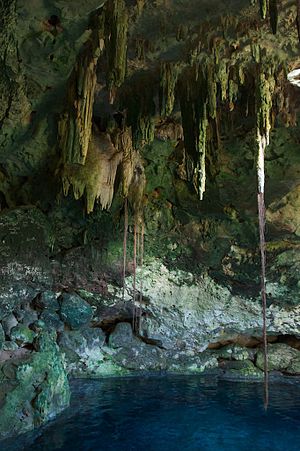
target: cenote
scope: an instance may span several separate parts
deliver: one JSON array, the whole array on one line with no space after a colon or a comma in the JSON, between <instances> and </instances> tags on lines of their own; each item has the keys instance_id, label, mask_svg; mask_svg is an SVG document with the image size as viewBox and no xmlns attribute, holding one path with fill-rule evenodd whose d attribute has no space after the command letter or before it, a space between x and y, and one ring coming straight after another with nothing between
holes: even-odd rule
<instances>
[{"instance_id":1,"label":"cenote","mask_svg":"<svg viewBox=\"0 0 300 451\"><path fill-rule=\"evenodd\" d=\"M5 451L64 450L200 450L291 451L300 449L300 67L300 0L0 0L0 449Z\"/></svg>"},{"instance_id":2,"label":"cenote","mask_svg":"<svg viewBox=\"0 0 300 451\"><path fill-rule=\"evenodd\" d=\"M270 384L271 395L269 409L265 411L261 400L263 391L261 384L219 380L213 376L165 376L161 376L104 379L100 381L77 381L72 384L73 393L70 407L58 418L43 428L40 432L27 434L12 443L6 443L4 449L8 451L36 450L43 451L60 450L64 451L79 450L85 451L100 450L159 450L248 451L252 450L263 451L298 451L300 439L300 391L299 382L277 381Z\"/></svg>"}]
</instances>

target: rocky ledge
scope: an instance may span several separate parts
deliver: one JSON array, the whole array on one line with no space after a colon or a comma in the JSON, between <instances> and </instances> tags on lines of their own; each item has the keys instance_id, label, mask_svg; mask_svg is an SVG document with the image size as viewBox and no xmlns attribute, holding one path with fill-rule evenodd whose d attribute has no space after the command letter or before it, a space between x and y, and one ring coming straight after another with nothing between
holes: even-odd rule
<instances>
[{"instance_id":1,"label":"rocky ledge","mask_svg":"<svg viewBox=\"0 0 300 451\"><path fill-rule=\"evenodd\" d=\"M263 357L262 353L260 299L243 298L232 294L229 288L219 285L208 276L194 276L189 272L168 270L159 260L149 260L137 274L136 286L143 283L143 294L133 291L133 279L128 276L124 295L121 287L113 284L107 286L106 294L97 294L81 289L71 292L45 290L15 303L5 304L4 298L1 305L6 307L0 323L0 377L1 381L0 404L0 436L4 437L30 430L54 417L68 405L70 396L68 377L98 377L127 375L145 372L200 373L206 371L217 372L221 377L246 378L262 381ZM281 374L300 375L299 307L289 307L270 305L268 309L269 359L270 371Z\"/></svg>"}]
</instances>

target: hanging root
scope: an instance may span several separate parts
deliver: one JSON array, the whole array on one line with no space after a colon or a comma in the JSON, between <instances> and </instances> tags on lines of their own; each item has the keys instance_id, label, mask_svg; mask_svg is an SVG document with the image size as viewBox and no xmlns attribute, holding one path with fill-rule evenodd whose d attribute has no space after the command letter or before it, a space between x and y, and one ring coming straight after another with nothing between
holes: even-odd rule
<instances>
[{"instance_id":1,"label":"hanging root","mask_svg":"<svg viewBox=\"0 0 300 451\"><path fill-rule=\"evenodd\" d=\"M128 202L127 198L125 198L124 209L124 230L123 249L123 272L122 276L123 280L123 289L122 298L124 302L125 296L125 288L126 268L127 248L127 243L128 223Z\"/></svg>"},{"instance_id":2,"label":"hanging root","mask_svg":"<svg viewBox=\"0 0 300 451\"><path fill-rule=\"evenodd\" d=\"M139 303L139 332L140 334L142 323L142 307L141 309L142 301L143 279L143 270L144 250L144 223L142 220L141 227L140 246L140 270L140 274Z\"/></svg>"},{"instance_id":3,"label":"hanging root","mask_svg":"<svg viewBox=\"0 0 300 451\"><path fill-rule=\"evenodd\" d=\"M262 303L263 325L263 334L264 356L264 406L267 410L269 399L268 374L268 349L267 338L266 315L266 255L265 248L266 250L265 237L265 209L264 196L265 174L265 150L269 142L269 129L266 127L266 134L261 134L258 128L258 153L257 166L258 188L258 206L259 228L261 262L261 293Z\"/></svg>"},{"instance_id":4,"label":"hanging root","mask_svg":"<svg viewBox=\"0 0 300 451\"><path fill-rule=\"evenodd\" d=\"M266 268L265 239L265 214L264 193L258 193L258 202L259 224L260 245L261 263L261 295L262 299L263 321L263 334L264 356L264 406L266 410L269 402L268 373L268 347L267 338L266 315L266 286L265 282Z\"/></svg>"},{"instance_id":5,"label":"hanging root","mask_svg":"<svg viewBox=\"0 0 300 451\"><path fill-rule=\"evenodd\" d=\"M136 331L137 314L136 307L135 302L136 304L136 277L137 257L137 224L135 220L134 225L134 241L133 260L133 330Z\"/></svg>"}]
</instances>

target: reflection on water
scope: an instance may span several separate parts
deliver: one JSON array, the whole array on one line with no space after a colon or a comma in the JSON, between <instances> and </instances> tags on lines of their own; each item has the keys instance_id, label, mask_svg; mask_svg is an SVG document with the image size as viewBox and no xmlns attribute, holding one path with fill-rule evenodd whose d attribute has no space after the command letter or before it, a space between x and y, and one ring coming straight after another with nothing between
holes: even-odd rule
<instances>
[{"instance_id":1,"label":"reflection on water","mask_svg":"<svg viewBox=\"0 0 300 451\"><path fill-rule=\"evenodd\" d=\"M179 377L165 376L159 377L113 378L94 381L77 381L73 383L73 393L71 407L55 421L38 432L27 434L18 439L5 444L4 451L15 451L28 450L32 451L77 450L84 451L107 450L122 451L130 450L155 451L176 450L243 451L295 451L300 449L300 388L298 383L277 382L270 385L270 407L266 413L263 408L262 395L262 384L222 381L214 377L197 377L185 376Z\"/></svg>"}]
</instances>

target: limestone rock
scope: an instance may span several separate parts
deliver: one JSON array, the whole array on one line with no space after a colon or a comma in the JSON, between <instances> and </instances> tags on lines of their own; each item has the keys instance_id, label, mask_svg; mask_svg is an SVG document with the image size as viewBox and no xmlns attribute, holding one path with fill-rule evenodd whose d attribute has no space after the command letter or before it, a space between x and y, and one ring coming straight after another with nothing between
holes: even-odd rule
<instances>
[{"instance_id":1,"label":"limestone rock","mask_svg":"<svg viewBox=\"0 0 300 451\"><path fill-rule=\"evenodd\" d=\"M11 313L11 314L4 318L2 322L3 329L6 335L9 336L10 336L10 332L12 328L16 326L18 323L18 322L15 316Z\"/></svg>"},{"instance_id":2,"label":"limestone rock","mask_svg":"<svg viewBox=\"0 0 300 451\"><path fill-rule=\"evenodd\" d=\"M18 345L23 346L27 344L32 344L35 337L35 333L30 329L27 327L23 325L19 324L19 325L12 328L11 330L10 337L12 341L15 341Z\"/></svg>"},{"instance_id":3,"label":"limestone rock","mask_svg":"<svg viewBox=\"0 0 300 451\"><path fill-rule=\"evenodd\" d=\"M259 379L263 378L263 372L258 368L249 360L245 360L243 361L229 361L225 363L222 367L225 371L225 377L242 378L259 378Z\"/></svg>"},{"instance_id":4,"label":"limestone rock","mask_svg":"<svg viewBox=\"0 0 300 451\"><path fill-rule=\"evenodd\" d=\"M269 344L268 349L268 366L270 371L274 370L287 372L290 373L300 373L300 351L297 350L283 343L275 343L273 344ZM258 368L263 369L264 364L263 351L259 350L257 354L256 364Z\"/></svg>"},{"instance_id":5,"label":"limestone rock","mask_svg":"<svg viewBox=\"0 0 300 451\"><path fill-rule=\"evenodd\" d=\"M135 341L135 338L133 334L131 325L128 323L122 322L117 324L113 332L110 334L109 339L109 346L113 348L117 348L126 347L133 345Z\"/></svg>"},{"instance_id":6,"label":"limestone rock","mask_svg":"<svg viewBox=\"0 0 300 451\"><path fill-rule=\"evenodd\" d=\"M52 328L56 330L58 332L62 332L64 329L64 325L59 316L55 311L46 310L45 309L40 316L40 320L44 322L46 326L46 328Z\"/></svg>"},{"instance_id":7,"label":"limestone rock","mask_svg":"<svg viewBox=\"0 0 300 451\"><path fill-rule=\"evenodd\" d=\"M35 299L34 304L37 309L46 310L53 312L57 312L58 311L60 307L58 302L57 299L56 293L51 291L44 291Z\"/></svg>"},{"instance_id":8,"label":"limestone rock","mask_svg":"<svg viewBox=\"0 0 300 451\"><path fill-rule=\"evenodd\" d=\"M108 359L105 356L102 348L105 343L105 334L100 328L85 328L84 329L78 330L64 331L59 337L58 342L61 350L66 356L67 367L68 373L73 375L73 376L86 377L100 376L108 372L106 365ZM112 364L111 370L113 375L115 369Z\"/></svg>"},{"instance_id":9,"label":"limestone rock","mask_svg":"<svg viewBox=\"0 0 300 451\"><path fill-rule=\"evenodd\" d=\"M64 366L64 362L51 335L45 335L37 338L43 342L42 348L43 352L34 352L22 358L16 358L0 364L0 438L28 431L52 419L66 407L68 406L70 397L69 386Z\"/></svg>"},{"instance_id":10,"label":"limestone rock","mask_svg":"<svg viewBox=\"0 0 300 451\"><path fill-rule=\"evenodd\" d=\"M93 311L90 305L79 296L75 294L64 293L62 296L61 303L60 311L59 311L61 319L72 329L78 329L83 326L87 324L91 321L93 315Z\"/></svg>"}]
</instances>

